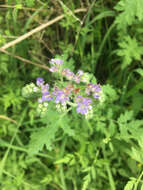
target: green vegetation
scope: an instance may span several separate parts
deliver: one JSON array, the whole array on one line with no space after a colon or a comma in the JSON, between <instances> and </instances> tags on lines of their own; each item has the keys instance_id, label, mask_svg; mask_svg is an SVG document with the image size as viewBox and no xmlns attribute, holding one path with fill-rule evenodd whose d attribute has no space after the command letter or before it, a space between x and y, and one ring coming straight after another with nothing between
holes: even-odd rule
<instances>
[{"instance_id":1,"label":"green vegetation","mask_svg":"<svg viewBox=\"0 0 143 190\"><path fill-rule=\"evenodd\" d=\"M141 0L65 0L1 0L0 3L0 190L111 190L143 190L143 73L143 1ZM67 67L76 73L79 69L91 74L97 82L102 85L105 96L105 101L102 105L94 106L94 117L88 120L81 116L73 112L66 114L58 114L51 105L45 118L41 118L36 115L37 99L33 98L24 98L22 95L22 88L29 83L35 83L37 77L41 77L52 86L57 78L48 71L50 59L57 57L65 60Z\"/></svg>"}]
</instances>

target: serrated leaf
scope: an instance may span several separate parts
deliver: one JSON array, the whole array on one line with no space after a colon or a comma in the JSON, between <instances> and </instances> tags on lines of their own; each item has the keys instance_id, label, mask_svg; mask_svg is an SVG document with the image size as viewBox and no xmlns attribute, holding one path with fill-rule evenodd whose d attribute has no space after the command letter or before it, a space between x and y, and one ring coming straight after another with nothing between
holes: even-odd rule
<instances>
[{"instance_id":1,"label":"serrated leaf","mask_svg":"<svg viewBox=\"0 0 143 190\"><path fill-rule=\"evenodd\" d=\"M104 93L106 97L104 98L108 100L109 99L113 101L119 98L118 97L118 96L116 92L112 86L108 84L106 85L104 85L102 86L103 92Z\"/></svg>"},{"instance_id":2,"label":"serrated leaf","mask_svg":"<svg viewBox=\"0 0 143 190\"><path fill-rule=\"evenodd\" d=\"M119 44L120 48L121 49L117 50L117 55L122 57L123 58L122 69L123 69L129 65L130 65L133 60L137 60L137 61L141 60L141 56L143 53L143 47L139 46L139 45L136 39L134 38L129 37L131 36L126 36L123 41L122 40Z\"/></svg>"},{"instance_id":3,"label":"serrated leaf","mask_svg":"<svg viewBox=\"0 0 143 190\"><path fill-rule=\"evenodd\" d=\"M136 18L140 21L143 19L143 1L141 0L120 0L114 8L116 9L116 10L121 12L116 18L117 28L123 30L124 30L128 27L127 26L132 24Z\"/></svg>"},{"instance_id":4,"label":"serrated leaf","mask_svg":"<svg viewBox=\"0 0 143 190\"><path fill-rule=\"evenodd\" d=\"M118 123L121 124L123 124L128 123L126 122L132 120L133 116L133 111L126 111L123 115L122 113L118 119Z\"/></svg>"},{"instance_id":5,"label":"serrated leaf","mask_svg":"<svg viewBox=\"0 0 143 190\"><path fill-rule=\"evenodd\" d=\"M64 116L60 121L61 127L65 133L66 134L68 134L70 136L74 136L75 134L74 130L72 129L71 128L70 122L71 122L69 118L67 117L69 116Z\"/></svg>"},{"instance_id":6,"label":"serrated leaf","mask_svg":"<svg viewBox=\"0 0 143 190\"><path fill-rule=\"evenodd\" d=\"M46 145L46 148L49 150L53 149L52 148L51 146L55 137L56 132L58 129L58 125L53 125L55 126L48 126L44 128L44 127L39 129L37 132L32 133L30 142L29 147L29 154L36 154L43 149L44 145Z\"/></svg>"},{"instance_id":7,"label":"serrated leaf","mask_svg":"<svg viewBox=\"0 0 143 190\"><path fill-rule=\"evenodd\" d=\"M56 111L52 109L52 105L49 105L48 110L49 111L45 114L45 118L43 118L43 122L47 124L47 126L46 127L42 127L37 131L31 134L31 139L29 145L29 153L32 154L36 154L43 149L44 145L46 145L46 148L49 150L53 149L52 148L51 146L55 138L55 135L59 127L59 121L61 116Z\"/></svg>"}]
</instances>

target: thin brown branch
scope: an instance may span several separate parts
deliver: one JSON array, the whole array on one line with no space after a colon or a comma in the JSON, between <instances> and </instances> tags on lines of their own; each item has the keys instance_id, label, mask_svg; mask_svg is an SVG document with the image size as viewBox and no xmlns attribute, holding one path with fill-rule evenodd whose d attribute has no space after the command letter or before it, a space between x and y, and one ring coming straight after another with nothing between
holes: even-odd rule
<instances>
[{"instance_id":1,"label":"thin brown branch","mask_svg":"<svg viewBox=\"0 0 143 190\"><path fill-rule=\"evenodd\" d=\"M0 115L0 119L8 120L9 121L13 123L18 124L16 121L6 116L2 115Z\"/></svg>"},{"instance_id":2,"label":"thin brown branch","mask_svg":"<svg viewBox=\"0 0 143 190\"><path fill-rule=\"evenodd\" d=\"M0 8L13 8L13 9L18 7L14 5L0 5ZM22 9L33 11L34 11L38 10L34 8L23 7L18 8L21 10ZM42 10L39 11L43 11L44 7ZM46 10L46 9L45 8L45 10Z\"/></svg>"},{"instance_id":3,"label":"thin brown branch","mask_svg":"<svg viewBox=\"0 0 143 190\"><path fill-rule=\"evenodd\" d=\"M3 38L10 38L14 39L20 37L18 36L12 36L2 35Z\"/></svg>"},{"instance_id":4,"label":"thin brown branch","mask_svg":"<svg viewBox=\"0 0 143 190\"><path fill-rule=\"evenodd\" d=\"M57 22L65 17L65 15L61 15L55 18L50 21L49 21L46 23L39 26L25 34L21 36L15 40L12 41L8 43L1 47L1 50L4 50L17 44L18 43L19 43L29 37L35 33L36 33L53 24ZM86 9L78 9L73 12L77 13L81 12L85 12L88 10Z\"/></svg>"},{"instance_id":5,"label":"thin brown branch","mask_svg":"<svg viewBox=\"0 0 143 190\"><path fill-rule=\"evenodd\" d=\"M33 62L21 57L11 53L7 51L0 48L0 51L8 55L9 55L14 58L21 60L23 62L31 64L44 69L49 71L49 67L45 66L46 65L41 65Z\"/></svg>"}]
</instances>

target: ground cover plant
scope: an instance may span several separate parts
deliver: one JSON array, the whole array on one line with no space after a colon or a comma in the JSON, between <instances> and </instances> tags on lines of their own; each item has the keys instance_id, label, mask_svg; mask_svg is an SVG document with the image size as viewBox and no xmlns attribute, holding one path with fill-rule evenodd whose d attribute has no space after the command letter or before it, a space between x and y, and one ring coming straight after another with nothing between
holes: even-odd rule
<instances>
[{"instance_id":1,"label":"ground cover plant","mask_svg":"<svg viewBox=\"0 0 143 190\"><path fill-rule=\"evenodd\" d=\"M142 59L143 53L143 0L76 0L0 0L0 7L0 151L0 190L7 190L120 190L143 190L143 92L143 63Z\"/></svg>"}]
</instances>

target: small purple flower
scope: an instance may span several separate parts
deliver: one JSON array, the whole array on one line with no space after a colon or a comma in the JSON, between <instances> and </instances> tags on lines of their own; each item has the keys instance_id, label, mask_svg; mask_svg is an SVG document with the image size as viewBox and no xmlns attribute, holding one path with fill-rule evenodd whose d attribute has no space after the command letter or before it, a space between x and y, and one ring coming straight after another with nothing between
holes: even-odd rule
<instances>
[{"instance_id":1,"label":"small purple flower","mask_svg":"<svg viewBox=\"0 0 143 190\"><path fill-rule=\"evenodd\" d=\"M52 94L55 96L57 96L59 89L57 86L54 86Z\"/></svg>"},{"instance_id":2,"label":"small purple flower","mask_svg":"<svg viewBox=\"0 0 143 190\"><path fill-rule=\"evenodd\" d=\"M83 71L81 70L79 70L77 74L79 75L77 76L82 76L83 75Z\"/></svg>"},{"instance_id":3,"label":"small purple flower","mask_svg":"<svg viewBox=\"0 0 143 190\"><path fill-rule=\"evenodd\" d=\"M65 91L59 90L57 93L55 101L56 104L59 103L63 104L61 105L66 105L66 101L70 100L69 99L68 95L63 92Z\"/></svg>"},{"instance_id":4,"label":"small purple flower","mask_svg":"<svg viewBox=\"0 0 143 190\"><path fill-rule=\"evenodd\" d=\"M71 71L69 69L65 68L61 70L63 71L60 73L64 76L65 76Z\"/></svg>"},{"instance_id":5,"label":"small purple flower","mask_svg":"<svg viewBox=\"0 0 143 190\"><path fill-rule=\"evenodd\" d=\"M42 86L44 83L44 82L43 78L39 77L38 77L36 81L36 83L38 86Z\"/></svg>"},{"instance_id":6,"label":"small purple flower","mask_svg":"<svg viewBox=\"0 0 143 190\"><path fill-rule=\"evenodd\" d=\"M75 75L74 74L73 72L69 72L66 74L66 78L69 80L74 80Z\"/></svg>"},{"instance_id":7,"label":"small purple flower","mask_svg":"<svg viewBox=\"0 0 143 190\"><path fill-rule=\"evenodd\" d=\"M82 115L87 114L88 114L88 111L92 109L91 103L92 105L92 100L90 98L86 98L81 96L77 96L76 98L77 106L77 110L76 108L77 113L81 113Z\"/></svg>"},{"instance_id":8,"label":"small purple flower","mask_svg":"<svg viewBox=\"0 0 143 190\"><path fill-rule=\"evenodd\" d=\"M75 101L76 103L83 102L83 99L85 99L81 96L77 96L75 99Z\"/></svg>"},{"instance_id":9,"label":"small purple flower","mask_svg":"<svg viewBox=\"0 0 143 190\"><path fill-rule=\"evenodd\" d=\"M85 91L86 94L91 95L89 94L93 93L93 97L96 99L98 99L100 95L100 91L101 91L100 85L96 85L96 84L89 83L86 88Z\"/></svg>"},{"instance_id":10,"label":"small purple flower","mask_svg":"<svg viewBox=\"0 0 143 190\"><path fill-rule=\"evenodd\" d=\"M67 78L69 80L74 80L75 75L74 74L74 73L70 71L70 70L65 68L64 70L63 68L61 74Z\"/></svg>"},{"instance_id":11,"label":"small purple flower","mask_svg":"<svg viewBox=\"0 0 143 190\"><path fill-rule=\"evenodd\" d=\"M59 69L57 68L59 67L53 66L50 68L49 67L49 71L52 72L58 72Z\"/></svg>"},{"instance_id":12,"label":"small purple flower","mask_svg":"<svg viewBox=\"0 0 143 190\"><path fill-rule=\"evenodd\" d=\"M41 89L41 90L43 94L48 93L49 88L49 84L48 83L44 85L43 85Z\"/></svg>"},{"instance_id":13,"label":"small purple flower","mask_svg":"<svg viewBox=\"0 0 143 190\"><path fill-rule=\"evenodd\" d=\"M52 94L51 96L48 91L47 93L46 91L45 95L44 93L41 99L42 99L42 102L46 101L50 101L53 100Z\"/></svg>"},{"instance_id":14,"label":"small purple flower","mask_svg":"<svg viewBox=\"0 0 143 190\"><path fill-rule=\"evenodd\" d=\"M81 113L83 115L88 113L88 105L86 105L86 104L82 102L83 103L78 103L77 110L76 108L77 113Z\"/></svg>"},{"instance_id":15,"label":"small purple flower","mask_svg":"<svg viewBox=\"0 0 143 190\"><path fill-rule=\"evenodd\" d=\"M79 75L75 75L74 77L74 81L79 84L80 83L80 79L81 79Z\"/></svg>"},{"instance_id":16,"label":"small purple flower","mask_svg":"<svg viewBox=\"0 0 143 190\"><path fill-rule=\"evenodd\" d=\"M92 104L92 100L89 98L83 98L83 102L84 102L89 105Z\"/></svg>"},{"instance_id":17,"label":"small purple flower","mask_svg":"<svg viewBox=\"0 0 143 190\"><path fill-rule=\"evenodd\" d=\"M100 85L96 85L96 92L100 92L101 90L101 89Z\"/></svg>"},{"instance_id":18,"label":"small purple flower","mask_svg":"<svg viewBox=\"0 0 143 190\"><path fill-rule=\"evenodd\" d=\"M59 66L63 64L64 61L60 59L52 59L51 58L50 63L54 65L55 63L55 65L59 65Z\"/></svg>"},{"instance_id":19,"label":"small purple flower","mask_svg":"<svg viewBox=\"0 0 143 190\"><path fill-rule=\"evenodd\" d=\"M95 94L97 93L93 94L93 96L95 99L99 99L100 98L99 94Z\"/></svg>"}]
</instances>

